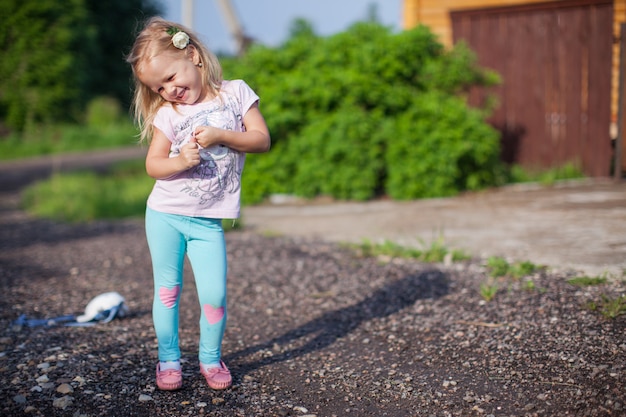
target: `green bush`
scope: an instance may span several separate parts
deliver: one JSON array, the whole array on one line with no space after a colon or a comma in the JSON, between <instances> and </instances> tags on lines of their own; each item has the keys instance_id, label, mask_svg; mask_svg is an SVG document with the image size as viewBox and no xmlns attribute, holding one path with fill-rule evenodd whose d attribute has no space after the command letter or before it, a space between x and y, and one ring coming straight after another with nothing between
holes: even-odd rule
<instances>
[{"instance_id":1,"label":"green bush","mask_svg":"<svg viewBox=\"0 0 626 417\"><path fill-rule=\"evenodd\" d=\"M409 199L455 195L461 190L476 190L496 183L499 151L499 137L496 131L486 124L478 111L468 108L462 100L454 96L448 96L438 92L427 92L415 97L414 105L396 119L388 121L386 136L394 139L388 141L386 157L387 177L385 189L393 199Z\"/></svg>"},{"instance_id":2,"label":"green bush","mask_svg":"<svg viewBox=\"0 0 626 417\"><path fill-rule=\"evenodd\" d=\"M0 4L0 51L0 122L12 129L21 130L35 123L57 119L74 120L84 102L89 71L86 57L89 53L89 49L95 46L93 33L89 29L88 14L80 1L61 2L26 0L3 0Z\"/></svg>"},{"instance_id":3,"label":"green bush","mask_svg":"<svg viewBox=\"0 0 626 417\"><path fill-rule=\"evenodd\" d=\"M380 186L381 173L384 169L384 152L380 135L376 128L380 121L380 117L352 105L347 105L335 112L320 116L319 119L308 124L302 132L301 139L290 142L290 155L298 161L292 180L294 188L299 194L308 197L314 197L318 195L328 195L347 200L366 200L372 198Z\"/></svg>"},{"instance_id":4,"label":"green bush","mask_svg":"<svg viewBox=\"0 0 626 417\"><path fill-rule=\"evenodd\" d=\"M22 205L30 213L39 217L68 222L86 222L99 219L109 219L139 216L145 212L145 203L154 181L144 173L136 175L133 170L123 169L116 174L104 176L91 172L79 172L71 174L56 174L48 180L36 183L25 190L22 197Z\"/></svg>"},{"instance_id":5,"label":"green bush","mask_svg":"<svg viewBox=\"0 0 626 417\"><path fill-rule=\"evenodd\" d=\"M387 28L372 22L355 24L345 32L326 38L317 37L305 22L298 22L291 38L279 48L254 47L240 60L223 59L225 77L245 79L261 97L261 108L272 134L273 147L269 154L250 157L244 176L243 201L254 204L273 193L288 193L308 197L324 194L339 199L366 200L386 194L398 199L405 199L452 195L463 190L474 190L498 183L502 169L499 160L499 137L484 121L489 109L470 109L462 96L474 85L491 85L499 80L496 75L477 66L474 54L463 43L446 52L426 26L394 34Z\"/></svg>"}]
</instances>

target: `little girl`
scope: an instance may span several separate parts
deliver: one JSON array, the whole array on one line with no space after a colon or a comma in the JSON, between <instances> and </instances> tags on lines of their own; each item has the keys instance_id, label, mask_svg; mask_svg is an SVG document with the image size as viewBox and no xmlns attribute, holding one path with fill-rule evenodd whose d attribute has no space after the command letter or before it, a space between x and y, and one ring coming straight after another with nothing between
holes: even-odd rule
<instances>
[{"instance_id":1,"label":"little girl","mask_svg":"<svg viewBox=\"0 0 626 417\"><path fill-rule=\"evenodd\" d=\"M239 217L241 178L246 153L268 152L270 145L270 134L258 106L259 96L242 80L224 81L218 59L186 28L159 18L152 18L138 35L127 58L132 68L135 81L134 105L135 117L141 130L141 140L150 142L146 160L146 172L157 181L147 201L146 220L146 233L153 266L154 287L153 320L158 343L157 386L164 391L182 388L181 355L178 336L180 295L183 287L183 266L185 253L189 258L195 279L201 310L199 352L200 371L212 389L226 389L232 384L231 374L221 358L221 347L227 315L226 294L227 259L221 219Z\"/></svg>"}]
</instances>

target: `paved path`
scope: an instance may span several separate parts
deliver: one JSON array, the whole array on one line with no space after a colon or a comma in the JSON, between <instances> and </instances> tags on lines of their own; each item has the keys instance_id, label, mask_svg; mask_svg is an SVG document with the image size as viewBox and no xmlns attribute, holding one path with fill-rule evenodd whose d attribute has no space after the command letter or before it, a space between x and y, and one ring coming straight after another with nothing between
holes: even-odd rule
<instances>
[{"instance_id":1,"label":"paved path","mask_svg":"<svg viewBox=\"0 0 626 417\"><path fill-rule=\"evenodd\" d=\"M44 178L55 172L64 172L88 169L99 171L106 169L113 163L145 157L147 149L138 146L113 149L101 150L83 153L72 153L6 161L0 161L0 192L15 191L38 179Z\"/></svg>"},{"instance_id":2,"label":"paved path","mask_svg":"<svg viewBox=\"0 0 626 417\"><path fill-rule=\"evenodd\" d=\"M608 179L566 182L552 187L529 185L514 186L452 198L399 202L385 200L362 203L350 202L321 202L309 203L295 202L248 207L243 209L243 223L258 232L321 238L334 242L361 242L365 239L375 242L390 240L406 246L428 245L441 235L447 247L464 250L476 256L504 256L512 260L526 260L560 269L574 269L590 275L608 273L620 278L626 274L626 182L617 183ZM30 182L56 171L65 171L93 167L103 169L112 162L144 157L145 149L135 148L58 156L0 163L0 192L13 192Z\"/></svg>"},{"instance_id":3,"label":"paved path","mask_svg":"<svg viewBox=\"0 0 626 417\"><path fill-rule=\"evenodd\" d=\"M408 202L378 201L363 203L348 203L269 205L244 208L244 225L262 232L302 236L313 236L340 242L361 242L366 239L376 242L389 240L408 246L430 245L433 240L442 237L447 247L461 249L478 256L504 256L512 260L531 262L566 269L579 270L590 275L609 273L620 277L626 273L626 183L616 183L609 180L586 180L564 183L551 187L527 185L507 187L493 191L469 194L453 198L421 200Z\"/></svg>"}]
</instances>

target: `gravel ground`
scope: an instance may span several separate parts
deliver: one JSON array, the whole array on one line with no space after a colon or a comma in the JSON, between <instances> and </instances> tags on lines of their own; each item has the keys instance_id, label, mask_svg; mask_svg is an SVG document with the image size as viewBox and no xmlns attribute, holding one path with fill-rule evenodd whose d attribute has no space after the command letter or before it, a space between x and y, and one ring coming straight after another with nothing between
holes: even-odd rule
<instances>
[{"instance_id":1,"label":"gravel ground","mask_svg":"<svg viewBox=\"0 0 626 417\"><path fill-rule=\"evenodd\" d=\"M494 300L485 303L478 290L488 275L480 259L445 265L406 260L365 258L339 245L311 239L267 236L244 231L227 234L229 261L229 322L224 342L224 358L234 375L233 388L216 392L207 387L197 368L197 350L199 307L188 264L181 311L184 387L178 392L160 392L155 386L156 343L151 320L152 283L150 263L141 220L65 225L32 219L16 209L16 196L3 193L0 208L0 329L0 415L5 416L338 416L626 416L626 315L610 320L584 307L585 303L626 293L626 284L614 281L600 286L580 288L567 283L572 273L544 271L520 280L505 280ZM21 328L11 324L20 314L40 318L81 313L89 299L112 289L126 297L132 315L92 327Z\"/></svg>"}]
</instances>

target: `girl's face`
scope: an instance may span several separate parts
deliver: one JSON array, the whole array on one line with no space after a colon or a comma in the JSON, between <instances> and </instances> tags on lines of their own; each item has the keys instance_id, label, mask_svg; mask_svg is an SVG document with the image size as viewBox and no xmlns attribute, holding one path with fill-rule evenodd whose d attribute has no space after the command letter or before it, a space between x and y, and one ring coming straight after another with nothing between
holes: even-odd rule
<instances>
[{"instance_id":1,"label":"girl's face","mask_svg":"<svg viewBox=\"0 0 626 417\"><path fill-rule=\"evenodd\" d=\"M144 63L141 72L137 74L141 82L164 99L169 102L181 104L194 104L205 100L207 95L202 83L202 79L203 75L201 69L196 65L199 61L197 51L192 47L187 47L191 49L187 57L181 54L167 52L156 56Z\"/></svg>"}]
</instances>

